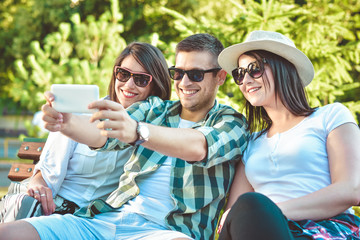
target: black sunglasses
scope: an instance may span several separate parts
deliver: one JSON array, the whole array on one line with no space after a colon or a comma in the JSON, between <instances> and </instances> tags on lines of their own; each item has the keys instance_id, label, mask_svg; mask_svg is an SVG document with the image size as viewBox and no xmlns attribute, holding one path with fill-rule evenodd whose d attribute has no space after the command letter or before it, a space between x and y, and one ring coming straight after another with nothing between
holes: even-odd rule
<instances>
[{"instance_id":1,"label":"black sunglasses","mask_svg":"<svg viewBox=\"0 0 360 240\"><path fill-rule=\"evenodd\" d=\"M242 85L246 72L253 78L255 79L259 78L263 75L264 71L264 64L267 63L266 59L262 57L261 61L256 61L249 63L249 65L245 68L240 67L236 68L232 71L232 75L237 85Z\"/></svg>"},{"instance_id":2,"label":"black sunglasses","mask_svg":"<svg viewBox=\"0 0 360 240\"><path fill-rule=\"evenodd\" d=\"M182 79L186 73L188 77L191 81L196 82L201 82L204 78L204 74L210 72L216 72L222 69L220 68L214 68L206 70L187 70L187 71L180 69L173 67L168 68L170 76L173 80L182 80Z\"/></svg>"},{"instance_id":3,"label":"black sunglasses","mask_svg":"<svg viewBox=\"0 0 360 240\"><path fill-rule=\"evenodd\" d=\"M114 69L115 78L121 82L126 82L132 77L135 84L136 85L139 87L145 87L149 85L152 80L152 76L149 74L145 73L133 72L129 70L123 68L119 66L116 66Z\"/></svg>"}]
</instances>

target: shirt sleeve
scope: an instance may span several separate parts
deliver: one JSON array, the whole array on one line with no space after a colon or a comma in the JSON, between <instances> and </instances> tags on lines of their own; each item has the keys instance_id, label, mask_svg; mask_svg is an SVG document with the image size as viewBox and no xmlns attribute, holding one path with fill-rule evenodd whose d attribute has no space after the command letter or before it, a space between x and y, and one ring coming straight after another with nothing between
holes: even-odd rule
<instances>
[{"instance_id":1,"label":"shirt sleeve","mask_svg":"<svg viewBox=\"0 0 360 240\"><path fill-rule=\"evenodd\" d=\"M335 103L333 104L327 105L328 109L324 119L327 133L328 134L333 130L341 125L345 124L346 123L352 123L356 124L355 120L350 111L350 110L340 103Z\"/></svg>"},{"instance_id":2,"label":"shirt sleeve","mask_svg":"<svg viewBox=\"0 0 360 240\"><path fill-rule=\"evenodd\" d=\"M40 161L36 164L33 176L39 171L41 171L43 178L50 189L51 189L54 197L57 194L61 186L66 175L69 161L75 148L78 143L58 132L53 133L49 133L48 137L45 144L44 148L40 156Z\"/></svg>"},{"instance_id":3,"label":"shirt sleeve","mask_svg":"<svg viewBox=\"0 0 360 240\"><path fill-rule=\"evenodd\" d=\"M234 110L224 109L207 121L213 122L212 126L204 126L196 129L203 133L207 141L208 149L207 157L203 162L199 162L209 167L220 164L226 161L236 160L240 160L247 146L249 135L248 131L246 129L246 120L244 116Z\"/></svg>"},{"instance_id":4,"label":"shirt sleeve","mask_svg":"<svg viewBox=\"0 0 360 240\"><path fill-rule=\"evenodd\" d=\"M158 97L154 96L150 96L150 97L143 101L137 102L133 104L126 109L130 117L137 121L146 122L151 123L155 125L160 125L160 122L155 121L158 119L162 119L160 116L164 115L166 111L164 109L165 106L163 101ZM130 144L122 142L115 138L108 138L107 141L103 147L96 149L91 149L98 151L116 151L124 149L131 146Z\"/></svg>"}]
</instances>

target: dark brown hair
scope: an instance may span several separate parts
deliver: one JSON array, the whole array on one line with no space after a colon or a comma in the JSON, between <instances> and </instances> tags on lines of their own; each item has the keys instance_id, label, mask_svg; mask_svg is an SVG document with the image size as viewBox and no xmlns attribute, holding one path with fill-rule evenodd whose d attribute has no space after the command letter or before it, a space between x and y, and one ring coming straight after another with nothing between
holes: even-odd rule
<instances>
[{"instance_id":1,"label":"dark brown hair","mask_svg":"<svg viewBox=\"0 0 360 240\"><path fill-rule=\"evenodd\" d=\"M190 52L194 51L201 52L205 51L211 53L214 57L213 61L214 67L220 67L217 60L218 56L220 53L224 48L223 44L215 37L209 34L205 33L198 33L200 34L195 34L188 37L179 42L176 47L176 54L183 51L184 52Z\"/></svg>"},{"instance_id":2,"label":"dark brown hair","mask_svg":"<svg viewBox=\"0 0 360 240\"><path fill-rule=\"evenodd\" d=\"M259 61L264 57L273 74L274 82L275 96L278 96L283 105L293 114L296 116L308 116L316 110L309 106L304 86L294 65L287 60L280 56L264 50L255 50L244 53L244 55L253 57ZM263 106L252 106L246 99L245 109L246 107L246 114L248 122L248 130L251 132L261 131L258 137L270 129L272 122ZM263 77L264 85L266 90L270 84L265 71Z\"/></svg>"},{"instance_id":3,"label":"dark brown hair","mask_svg":"<svg viewBox=\"0 0 360 240\"><path fill-rule=\"evenodd\" d=\"M171 95L171 80L168 71L168 66L166 61L162 53L159 49L152 45L147 43L137 42L133 42L126 47L120 54L116 60L114 66L121 66L122 62L127 56L132 55L141 66L145 69L148 74L152 75L153 78L152 83L154 83L152 95L157 96L164 100L169 100ZM115 90L115 82L116 80L113 72L109 86L108 90L108 94L111 100L118 102Z\"/></svg>"}]
</instances>

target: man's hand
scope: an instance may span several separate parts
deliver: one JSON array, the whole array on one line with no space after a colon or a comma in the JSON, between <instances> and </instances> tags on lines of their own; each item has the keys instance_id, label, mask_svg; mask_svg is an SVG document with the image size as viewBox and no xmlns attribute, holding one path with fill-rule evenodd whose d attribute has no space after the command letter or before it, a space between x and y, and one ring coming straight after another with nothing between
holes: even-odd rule
<instances>
[{"instance_id":1,"label":"man's hand","mask_svg":"<svg viewBox=\"0 0 360 240\"><path fill-rule=\"evenodd\" d=\"M136 129L137 125L136 121L131 118L128 114L124 107L120 104L112 101L106 100L100 100L92 103L89 106L90 109L99 109L99 111L94 113L91 118L89 122L94 122L97 120L106 119L106 121L101 121L97 124L97 128L101 130L101 135L110 138L116 138L123 142L127 143L131 143L137 140L137 136Z\"/></svg>"}]
</instances>

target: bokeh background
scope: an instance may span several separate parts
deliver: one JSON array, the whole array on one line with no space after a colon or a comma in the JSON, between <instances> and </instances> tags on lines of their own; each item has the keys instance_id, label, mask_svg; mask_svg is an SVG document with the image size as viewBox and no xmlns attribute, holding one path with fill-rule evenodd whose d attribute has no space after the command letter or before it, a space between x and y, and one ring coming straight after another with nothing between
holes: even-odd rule
<instances>
[{"instance_id":1,"label":"bokeh background","mask_svg":"<svg viewBox=\"0 0 360 240\"><path fill-rule=\"evenodd\" d=\"M44 102L43 92L50 89L51 84L58 83L87 84L97 84L101 90L101 96L105 96L110 79L115 58L126 45L133 41L143 41L153 44L162 50L170 66L174 65L174 50L177 42L193 33L206 32L218 37L226 47L243 41L251 31L260 29L278 31L288 36L313 62L316 73L314 81L307 87L308 96L313 107L320 106L335 102L341 102L349 108L359 124L360 115L360 0L335 0L331 1L317 0L310 1L300 0L250 0L246 1L234 0L1 0L0 6L0 170L9 167L8 163L14 159L21 140L24 136L35 137L46 137L46 133L41 130L34 115ZM243 101L240 91L229 75L226 83L221 87L218 96L222 103L230 104L239 111L243 110ZM0 178L0 187L7 184L6 175L2 174ZM178 98L173 94L173 99Z\"/></svg>"}]
</instances>

